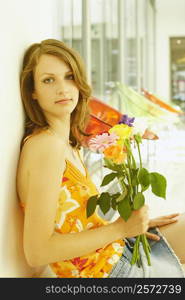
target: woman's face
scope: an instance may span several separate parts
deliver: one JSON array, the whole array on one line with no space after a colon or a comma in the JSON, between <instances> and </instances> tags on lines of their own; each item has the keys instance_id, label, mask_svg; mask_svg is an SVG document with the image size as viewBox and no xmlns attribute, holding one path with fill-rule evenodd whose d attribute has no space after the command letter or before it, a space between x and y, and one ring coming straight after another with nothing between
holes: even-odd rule
<instances>
[{"instance_id":1,"label":"woman's face","mask_svg":"<svg viewBox=\"0 0 185 300\"><path fill-rule=\"evenodd\" d=\"M70 114L75 108L78 102L79 96L79 91L75 83L73 73L69 66L63 61L57 57L53 56L54 55L43 54L40 58L38 63L35 69L34 76L34 91L32 94L32 98L37 100L44 113L47 115L48 113L59 117L64 114ZM62 102L56 102L60 100Z\"/></svg>"}]
</instances>

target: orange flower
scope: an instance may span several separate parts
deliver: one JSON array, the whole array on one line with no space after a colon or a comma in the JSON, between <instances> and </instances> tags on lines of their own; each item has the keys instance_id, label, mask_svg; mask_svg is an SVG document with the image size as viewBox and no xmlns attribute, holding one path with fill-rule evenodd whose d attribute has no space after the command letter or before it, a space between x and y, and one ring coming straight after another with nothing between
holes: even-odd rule
<instances>
[{"instance_id":1,"label":"orange flower","mask_svg":"<svg viewBox=\"0 0 185 300\"><path fill-rule=\"evenodd\" d=\"M123 147L120 146L122 145L111 145L110 147L106 148L103 152L106 158L109 159L113 160L114 163L118 163L119 164L123 162L126 158L126 154L127 153L123 152Z\"/></svg>"}]
</instances>

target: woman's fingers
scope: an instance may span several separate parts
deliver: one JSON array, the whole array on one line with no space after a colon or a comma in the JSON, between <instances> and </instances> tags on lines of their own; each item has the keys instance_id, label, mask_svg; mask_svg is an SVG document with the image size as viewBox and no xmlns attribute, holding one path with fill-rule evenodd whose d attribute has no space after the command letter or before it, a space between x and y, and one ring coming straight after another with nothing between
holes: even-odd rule
<instances>
[{"instance_id":1,"label":"woman's fingers","mask_svg":"<svg viewBox=\"0 0 185 300\"><path fill-rule=\"evenodd\" d=\"M147 238L157 241L161 240L159 239L161 238L157 235L149 232L146 232L146 234Z\"/></svg>"},{"instance_id":2,"label":"woman's fingers","mask_svg":"<svg viewBox=\"0 0 185 300\"><path fill-rule=\"evenodd\" d=\"M162 226L177 222L179 220L177 219L169 219L165 220L162 220L160 224L158 225L155 226Z\"/></svg>"},{"instance_id":3,"label":"woman's fingers","mask_svg":"<svg viewBox=\"0 0 185 300\"><path fill-rule=\"evenodd\" d=\"M149 223L149 228L158 227L160 227L177 222L178 220L178 218L177 217L181 214L179 213L174 213L172 214L171 214L163 216L158 217L150 220ZM146 232L146 236L151 239L156 241L160 240L160 237L158 235L148 232Z\"/></svg>"},{"instance_id":4,"label":"woman's fingers","mask_svg":"<svg viewBox=\"0 0 185 300\"><path fill-rule=\"evenodd\" d=\"M152 228L158 226L158 227L173 223L177 222L178 220L178 218L176 218L180 215L178 214L173 214L173 216L171 215L167 217L167 216L160 217L153 219L150 220L149 224L149 228Z\"/></svg>"},{"instance_id":5,"label":"woman's fingers","mask_svg":"<svg viewBox=\"0 0 185 300\"><path fill-rule=\"evenodd\" d=\"M170 218L173 218L180 215L180 213L174 213L172 214L167 215L163 216L160 216L160 218L168 218L166 219Z\"/></svg>"}]
</instances>

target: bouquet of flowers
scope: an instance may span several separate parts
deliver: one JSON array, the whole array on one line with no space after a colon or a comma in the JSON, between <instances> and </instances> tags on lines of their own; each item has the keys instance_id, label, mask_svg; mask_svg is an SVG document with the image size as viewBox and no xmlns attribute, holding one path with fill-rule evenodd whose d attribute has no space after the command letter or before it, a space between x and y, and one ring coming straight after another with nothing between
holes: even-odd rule
<instances>
[{"instance_id":1,"label":"bouquet of flowers","mask_svg":"<svg viewBox=\"0 0 185 300\"><path fill-rule=\"evenodd\" d=\"M157 196L165 199L166 195L166 180L164 176L156 172L150 172L145 168L143 167L140 146L143 138L147 138L146 133L142 134L139 127L133 125L135 118L131 118L126 115L122 115L120 122L109 129L109 131L96 136L89 140L89 148L93 151L103 153L104 166L112 171L104 177L101 186L105 186L117 178L119 184L121 189L121 193L110 194L109 192L103 192L88 199L87 208L87 217L90 217L94 212L97 205L105 215L111 208L118 212L121 217L126 221L128 220L131 215L133 210L139 210L145 203L145 198L144 193L150 186L153 193ZM150 258L150 247L146 235L143 234L136 237L136 241L134 245L133 253L131 261L131 265L137 263L139 267L140 265L139 243L141 242L148 261L148 265L151 265ZM133 146L137 150L138 156L138 162L137 164L133 152Z\"/></svg>"}]
</instances>

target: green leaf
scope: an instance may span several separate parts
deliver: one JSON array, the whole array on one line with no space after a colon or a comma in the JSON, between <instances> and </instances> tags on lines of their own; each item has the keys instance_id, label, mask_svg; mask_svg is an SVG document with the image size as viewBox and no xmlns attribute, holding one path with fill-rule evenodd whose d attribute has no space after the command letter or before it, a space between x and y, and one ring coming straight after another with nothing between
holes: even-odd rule
<instances>
[{"instance_id":1,"label":"green leaf","mask_svg":"<svg viewBox=\"0 0 185 300\"><path fill-rule=\"evenodd\" d=\"M124 180L125 176L125 171L119 170L118 172L117 170L117 175L118 179Z\"/></svg>"},{"instance_id":2,"label":"green leaf","mask_svg":"<svg viewBox=\"0 0 185 300\"><path fill-rule=\"evenodd\" d=\"M114 179L115 179L116 176L117 178L117 173L111 173L107 175L103 178L103 180L101 186L104 186L108 184Z\"/></svg>"},{"instance_id":3,"label":"green leaf","mask_svg":"<svg viewBox=\"0 0 185 300\"><path fill-rule=\"evenodd\" d=\"M133 202L133 208L136 210L140 209L143 205L144 205L145 201L144 195L140 192L138 192L135 196Z\"/></svg>"},{"instance_id":4,"label":"green leaf","mask_svg":"<svg viewBox=\"0 0 185 300\"><path fill-rule=\"evenodd\" d=\"M104 158L104 163L105 163L104 167L108 168L114 171L118 171L119 173L120 169L120 166L116 164L115 164L110 160L106 158Z\"/></svg>"},{"instance_id":5,"label":"green leaf","mask_svg":"<svg viewBox=\"0 0 185 300\"><path fill-rule=\"evenodd\" d=\"M156 172L152 172L151 174L150 172L150 181L152 189L152 192L159 197L161 197L165 199L166 199L166 187L167 185L166 178L162 175Z\"/></svg>"},{"instance_id":6,"label":"green leaf","mask_svg":"<svg viewBox=\"0 0 185 300\"><path fill-rule=\"evenodd\" d=\"M106 166L108 167L112 167L113 166L113 162L110 160L104 157L104 161Z\"/></svg>"},{"instance_id":7,"label":"green leaf","mask_svg":"<svg viewBox=\"0 0 185 300\"><path fill-rule=\"evenodd\" d=\"M100 196L98 202L101 210L105 215L108 212L111 206L111 195L107 192L104 193L104 191Z\"/></svg>"},{"instance_id":8,"label":"green leaf","mask_svg":"<svg viewBox=\"0 0 185 300\"><path fill-rule=\"evenodd\" d=\"M119 193L113 194L112 193L111 198L114 199L116 199L122 194L118 192Z\"/></svg>"},{"instance_id":9,"label":"green leaf","mask_svg":"<svg viewBox=\"0 0 185 300\"><path fill-rule=\"evenodd\" d=\"M120 193L116 193L116 194L111 195L111 207L115 210L117 210L117 198L118 198L122 195Z\"/></svg>"},{"instance_id":10,"label":"green leaf","mask_svg":"<svg viewBox=\"0 0 185 300\"><path fill-rule=\"evenodd\" d=\"M144 187L146 187L150 185L150 173L146 170L148 169L142 168L140 170L139 168L138 177L139 183Z\"/></svg>"},{"instance_id":11,"label":"green leaf","mask_svg":"<svg viewBox=\"0 0 185 300\"><path fill-rule=\"evenodd\" d=\"M132 212L131 205L130 207L130 202L128 197L127 197L122 201L118 202L118 211L121 217L126 221L128 220Z\"/></svg>"},{"instance_id":12,"label":"green leaf","mask_svg":"<svg viewBox=\"0 0 185 300\"><path fill-rule=\"evenodd\" d=\"M117 210L117 203L115 198L114 197L111 201L111 207L115 210Z\"/></svg>"},{"instance_id":13,"label":"green leaf","mask_svg":"<svg viewBox=\"0 0 185 300\"><path fill-rule=\"evenodd\" d=\"M147 190L149 188L150 184L147 186L142 186L142 188L141 192L143 192Z\"/></svg>"},{"instance_id":14,"label":"green leaf","mask_svg":"<svg viewBox=\"0 0 185 300\"><path fill-rule=\"evenodd\" d=\"M97 203L98 195L94 195L96 196L92 196L88 199L87 206L86 210L87 218L91 216L94 212L96 208Z\"/></svg>"}]
</instances>

